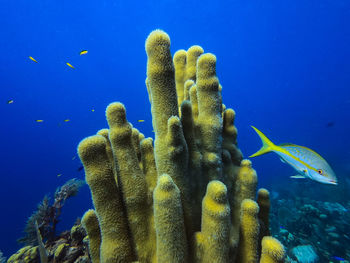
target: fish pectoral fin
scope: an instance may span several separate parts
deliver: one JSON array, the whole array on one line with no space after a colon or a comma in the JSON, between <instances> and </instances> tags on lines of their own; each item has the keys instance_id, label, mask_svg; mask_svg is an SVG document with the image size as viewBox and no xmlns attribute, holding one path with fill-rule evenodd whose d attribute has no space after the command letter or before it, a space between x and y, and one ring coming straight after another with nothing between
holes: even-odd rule
<instances>
[{"instance_id":1,"label":"fish pectoral fin","mask_svg":"<svg viewBox=\"0 0 350 263\"><path fill-rule=\"evenodd\" d=\"M286 163L286 161L282 158L280 158L280 160L282 163Z\"/></svg>"},{"instance_id":2,"label":"fish pectoral fin","mask_svg":"<svg viewBox=\"0 0 350 263\"><path fill-rule=\"evenodd\" d=\"M290 176L290 178L295 179L306 179L306 177L298 174L299 175Z\"/></svg>"}]
</instances>

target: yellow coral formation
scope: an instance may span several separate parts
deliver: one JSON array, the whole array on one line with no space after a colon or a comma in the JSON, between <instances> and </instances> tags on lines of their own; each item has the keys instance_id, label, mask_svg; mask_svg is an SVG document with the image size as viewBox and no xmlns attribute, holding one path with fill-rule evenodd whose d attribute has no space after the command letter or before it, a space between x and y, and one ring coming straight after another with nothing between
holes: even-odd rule
<instances>
[{"instance_id":1,"label":"yellow coral formation","mask_svg":"<svg viewBox=\"0 0 350 263\"><path fill-rule=\"evenodd\" d=\"M184 225L182 208L180 194L179 190L169 175L163 175L158 178L158 182L154 192L154 210L156 234L157 246L157 263L165 262L187 262L187 243ZM170 224L173 227L169 227Z\"/></svg>"},{"instance_id":2,"label":"yellow coral formation","mask_svg":"<svg viewBox=\"0 0 350 263\"><path fill-rule=\"evenodd\" d=\"M173 63L174 61L175 75L176 89L178 101L178 105L181 105L182 101L184 100L185 92L184 88L186 71L186 51L184 50L179 50L174 54Z\"/></svg>"},{"instance_id":3,"label":"yellow coral formation","mask_svg":"<svg viewBox=\"0 0 350 263\"><path fill-rule=\"evenodd\" d=\"M106 139L98 134L85 139L78 145L78 153L80 158L84 165L86 180L89 185L92 195L95 210L98 215L101 234L100 259L101 262L123 262L132 261L135 257L135 253L130 243L131 241L129 235L127 222L125 219L125 214L121 196L115 182L113 171L106 152Z\"/></svg>"},{"instance_id":4,"label":"yellow coral formation","mask_svg":"<svg viewBox=\"0 0 350 263\"><path fill-rule=\"evenodd\" d=\"M237 146L237 130L234 124L235 112L222 104L221 88L216 72L216 57L212 54L204 54L202 47L194 46L187 50L179 50L172 59L170 51L170 37L162 30L155 30L146 39L146 51L148 56L146 85L151 105L152 121L155 134L154 145L152 138L146 138L127 121L125 107L120 103L113 103L108 106L106 112L109 129L100 130L97 135L86 138L78 145L78 152L85 168L86 180L90 187L96 212L94 226L98 225L101 236L101 243L99 251L101 263L126 262L193 262L197 263L212 262L258 262L260 254L259 220L266 223L267 204L266 193L263 189L259 193L258 202L263 207L260 215L258 203L254 202L257 183L257 175L250 162L242 159L242 155ZM88 233L90 232L88 221L84 215L83 222ZM263 245L262 250L270 254L276 249L270 246L268 250ZM98 252L90 253L98 263Z\"/></svg>"},{"instance_id":5,"label":"yellow coral formation","mask_svg":"<svg viewBox=\"0 0 350 263\"><path fill-rule=\"evenodd\" d=\"M99 263L100 261L100 254L101 236L99 224L97 216L94 210L90 209L91 210L86 211L82 218L82 224L83 226L86 230L88 237L89 250L92 263Z\"/></svg>"},{"instance_id":6,"label":"yellow coral formation","mask_svg":"<svg viewBox=\"0 0 350 263\"><path fill-rule=\"evenodd\" d=\"M195 45L194 45L187 50L186 55L186 70L185 81L188 80L192 80L196 82L196 79L198 75L197 70L197 61L200 56L204 53L204 51L201 46Z\"/></svg>"},{"instance_id":7,"label":"yellow coral formation","mask_svg":"<svg viewBox=\"0 0 350 263\"><path fill-rule=\"evenodd\" d=\"M156 135L160 137L160 140L164 140L167 133L167 125L169 117L174 116L178 116L178 107L174 76L174 68L171 57L170 50L170 37L162 31L158 30L154 30L148 37L146 41L146 51L148 56L147 69L147 82L151 96L151 106L153 125L154 130ZM166 173L167 165L164 160L160 160L159 165L157 162L157 168L161 174Z\"/></svg>"},{"instance_id":8,"label":"yellow coral formation","mask_svg":"<svg viewBox=\"0 0 350 263\"><path fill-rule=\"evenodd\" d=\"M65 254L65 250L68 248L68 244L60 244L57 248L54 254L54 260L57 262L62 261L63 258Z\"/></svg>"},{"instance_id":9,"label":"yellow coral formation","mask_svg":"<svg viewBox=\"0 0 350 263\"><path fill-rule=\"evenodd\" d=\"M239 242L240 225L241 217L240 218L241 212L241 205L244 199L255 199L256 188L257 184L257 176L255 171L252 167L251 161L247 160L241 160L241 166L237 170L233 168L235 170L229 174L233 183L234 190L234 194L231 198L232 214L231 221L232 219L231 242L233 247L236 248ZM235 257L234 252L231 257Z\"/></svg>"},{"instance_id":10,"label":"yellow coral formation","mask_svg":"<svg viewBox=\"0 0 350 263\"><path fill-rule=\"evenodd\" d=\"M125 205L125 209L126 215L129 219L129 227L132 234L136 247L136 255L142 259L147 259L149 251L141 248L147 247L147 243L148 225L143 223L148 222L147 205L147 187L137 156L137 151L134 147L132 136L132 127L126 118L126 112L124 106L120 103L111 103L107 108L106 115L109 126L109 138L112 146L113 152L117 160L118 166L118 184L122 193L123 204Z\"/></svg>"},{"instance_id":11,"label":"yellow coral formation","mask_svg":"<svg viewBox=\"0 0 350 263\"><path fill-rule=\"evenodd\" d=\"M238 193L239 191L239 196L237 196L240 200L239 199L240 204L244 199L255 199L257 182L257 176L256 171L252 168L252 164L250 160L244 160L241 162L241 166L238 172L238 182L237 187L239 188Z\"/></svg>"},{"instance_id":12,"label":"yellow coral formation","mask_svg":"<svg viewBox=\"0 0 350 263\"><path fill-rule=\"evenodd\" d=\"M19 250L14 254L6 261L9 263L31 263L38 262L39 260L38 246L33 247L29 246L25 246L27 247L24 247Z\"/></svg>"},{"instance_id":13,"label":"yellow coral formation","mask_svg":"<svg viewBox=\"0 0 350 263\"><path fill-rule=\"evenodd\" d=\"M196 83L198 103L198 111L199 111L197 123L199 135L201 150L203 161L203 175L206 180L211 180L222 179L222 165L221 161L222 143L222 120L221 111L222 109L221 96L219 92L219 83L216 74L216 57L211 54L203 54L198 58L197 65L197 79Z\"/></svg>"},{"instance_id":14,"label":"yellow coral formation","mask_svg":"<svg viewBox=\"0 0 350 263\"><path fill-rule=\"evenodd\" d=\"M224 109L225 106L223 106L223 141L222 145L224 150L227 150L230 154L231 160L235 165L239 166L241 162L242 158L242 154L240 150L238 149L237 144L237 129L234 125L235 115L235 111L232 109Z\"/></svg>"},{"instance_id":15,"label":"yellow coral formation","mask_svg":"<svg viewBox=\"0 0 350 263\"><path fill-rule=\"evenodd\" d=\"M157 174L154 156L153 151L154 151L153 146L153 142L152 138L148 138L144 139L140 142L141 156L142 165L143 173L144 174L148 190L148 196L147 200L149 201L149 205L152 205L152 199L153 191L156 185L157 181Z\"/></svg>"},{"instance_id":16,"label":"yellow coral formation","mask_svg":"<svg viewBox=\"0 0 350 263\"><path fill-rule=\"evenodd\" d=\"M190 90L192 87L193 85L194 87L195 83L193 80L187 80L184 85L184 100L185 100L189 101L190 99Z\"/></svg>"},{"instance_id":17,"label":"yellow coral formation","mask_svg":"<svg viewBox=\"0 0 350 263\"><path fill-rule=\"evenodd\" d=\"M174 77L174 67L170 52L170 39L167 34L159 30L154 30L148 37L146 41L146 51L148 56L147 69L147 77L149 89L152 98L151 105L153 127L155 132L155 137L154 146L156 167L158 174L166 174L170 175L180 190L181 197L183 205L187 237L191 236L193 232L191 208L188 201L189 191L187 176L188 172L188 148L182 130L182 126L179 117L175 82Z\"/></svg>"},{"instance_id":18,"label":"yellow coral formation","mask_svg":"<svg viewBox=\"0 0 350 263\"><path fill-rule=\"evenodd\" d=\"M258 252L259 230L259 225L258 216L259 208L258 204L254 201L249 199L244 199L241 205L241 213L240 236L239 244L238 248L237 263L251 263L258 262Z\"/></svg>"},{"instance_id":19,"label":"yellow coral formation","mask_svg":"<svg viewBox=\"0 0 350 263\"><path fill-rule=\"evenodd\" d=\"M202 217L201 232L195 234L195 247L197 247L194 258L195 262L228 262L229 251L230 221L230 209L227 197L227 190L225 185L219 181L211 181L208 185L206 194L203 200L202 207Z\"/></svg>"},{"instance_id":20,"label":"yellow coral formation","mask_svg":"<svg viewBox=\"0 0 350 263\"><path fill-rule=\"evenodd\" d=\"M260 263L283 263L285 258L285 250L282 244L276 239L272 237L268 236L267 236L263 238L262 243L262 252L261 256Z\"/></svg>"},{"instance_id":21,"label":"yellow coral formation","mask_svg":"<svg viewBox=\"0 0 350 263\"><path fill-rule=\"evenodd\" d=\"M270 235L269 226L269 219L270 203L269 192L267 189L261 188L263 189L259 189L257 197L257 202L260 208L258 216L259 219L261 224L261 236L268 236Z\"/></svg>"}]
</instances>

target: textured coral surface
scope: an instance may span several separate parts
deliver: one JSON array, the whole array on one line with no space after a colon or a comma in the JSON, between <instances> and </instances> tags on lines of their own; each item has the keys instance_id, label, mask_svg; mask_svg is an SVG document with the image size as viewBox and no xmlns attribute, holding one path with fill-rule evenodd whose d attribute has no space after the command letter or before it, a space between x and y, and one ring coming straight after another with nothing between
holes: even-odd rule
<instances>
[{"instance_id":1,"label":"textured coral surface","mask_svg":"<svg viewBox=\"0 0 350 263\"><path fill-rule=\"evenodd\" d=\"M173 59L170 52L170 37L162 30L154 30L146 40L146 51L148 56L146 85L149 95L155 139L147 138L127 121L125 107L119 102L108 105L106 112L109 129L103 129L93 136L84 139L78 146L78 152L86 171L86 180L90 187L95 209L87 212L82 219L89 236L91 257L94 263L99 262L243 262L283 262L284 248L276 239L264 237L268 234L269 192L265 189L259 191L258 203L254 201L256 196L257 176L249 160L242 160L242 155L237 146L237 130L234 125L235 112L222 103L221 88L216 73L216 57L212 54L206 53L198 46L176 52Z\"/></svg>"}]
</instances>

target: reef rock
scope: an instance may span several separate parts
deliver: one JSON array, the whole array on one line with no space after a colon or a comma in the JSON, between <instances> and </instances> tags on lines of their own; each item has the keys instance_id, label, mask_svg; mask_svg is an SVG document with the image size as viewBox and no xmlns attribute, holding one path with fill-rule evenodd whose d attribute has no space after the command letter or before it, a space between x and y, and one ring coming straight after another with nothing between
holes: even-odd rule
<instances>
[{"instance_id":1,"label":"reef rock","mask_svg":"<svg viewBox=\"0 0 350 263\"><path fill-rule=\"evenodd\" d=\"M311 245L301 245L303 246L298 246L294 247L291 251L291 255L293 259L297 260L298 263L314 263L318 262L319 257L317 255L314 249Z\"/></svg>"}]
</instances>

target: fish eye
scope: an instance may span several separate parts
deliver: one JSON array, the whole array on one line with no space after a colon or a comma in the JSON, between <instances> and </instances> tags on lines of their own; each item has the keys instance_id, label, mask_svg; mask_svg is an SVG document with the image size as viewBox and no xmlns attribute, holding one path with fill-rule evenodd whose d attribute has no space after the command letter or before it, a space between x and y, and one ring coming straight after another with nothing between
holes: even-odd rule
<instances>
[{"instance_id":1,"label":"fish eye","mask_svg":"<svg viewBox=\"0 0 350 263\"><path fill-rule=\"evenodd\" d=\"M320 169L317 170L318 174L322 175L323 173L324 172Z\"/></svg>"}]
</instances>

